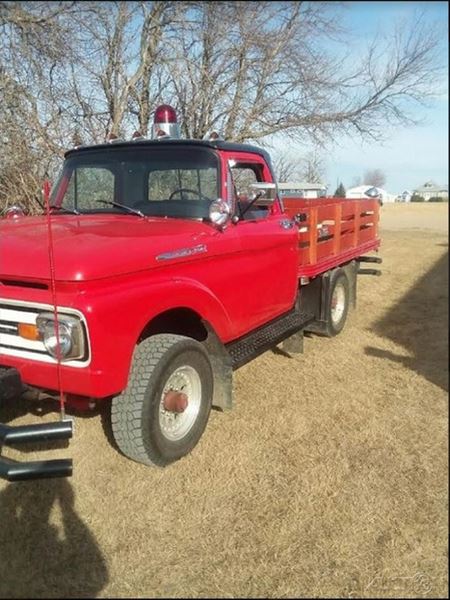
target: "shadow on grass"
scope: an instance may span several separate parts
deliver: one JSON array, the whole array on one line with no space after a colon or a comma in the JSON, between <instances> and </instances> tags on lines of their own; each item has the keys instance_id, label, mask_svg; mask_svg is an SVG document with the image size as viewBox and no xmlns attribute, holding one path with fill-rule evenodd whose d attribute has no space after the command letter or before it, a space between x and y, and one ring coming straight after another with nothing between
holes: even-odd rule
<instances>
[{"instance_id":1,"label":"shadow on grass","mask_svg":"<svg viewBox=\"0 0 450 600\"><path fill-rule=\"evenodd\" d=\"M43 480L13 483L0 493L0 598L92 598L98 595L108 582L108 572L105 559L94 537L75 511L73 490L69 479L48 479ZM21 396L2 403L2 423L9 423L29 413L39 417L49 414L55 415L52 421L59 421L59 402L54 400L35 401ZM22 453L42 451L40 459L46 460L45 450L70 446L70 440L56 440L49 442L14 444L14 448ZM32 424L42 423L37 417ZM59 458L71 453L70 449ZM67 410L67 417L74 416Z\"/></svg>"},{"instance_id":2,"label":"shadow on grass","mask_svg":"<svg viewBox=\"0 0 450 600\"><path fill-rule=\"evenodd\" d=\"M101 591L108 581L108 573L105 560L92 534L76 513L74 507L74 494L68 479L51 479L12 484L0 493L0 598L43 598L94 597Z\"/></svg>"},{"instance_id":3,"label":"shadow on grass","mask_svg":"<svg viewBox=\"0 0 450 600\"><path fill-rule=\"evenodd\" d=\"M392 352L373 347L366 347L366 354L401 363L407 367L448 392L448 256L447 252L431 268L382 319L375 323L371 330L381 337L386 338L404 347L410 356L398 355Z\"/></svg>"}]
</instances>

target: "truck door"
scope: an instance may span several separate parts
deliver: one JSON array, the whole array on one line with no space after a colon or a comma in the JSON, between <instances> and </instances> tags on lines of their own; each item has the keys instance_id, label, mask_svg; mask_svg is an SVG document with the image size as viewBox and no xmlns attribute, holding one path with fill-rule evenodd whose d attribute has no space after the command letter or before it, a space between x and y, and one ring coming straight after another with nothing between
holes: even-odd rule
<instances>
[{"instance_id":1,"label":"truck door","mask_svg":"<svg viewBox=\"0 0 450 600\"><path fill-rule=\"evenodd\" d=\"M272 175L264 159L255 154L242 152L236 153L227 152L224 168L228 169L228 178L232 185L231 192L234 196L234 202L239 220L235 226L239 235L242 255L239 264L239 288L238 292L243 316L247 324L249 331L273 319L292 308L296 298L298 265L297 230L283 213L280 203L277 199L271 207L260 207L256 204L249 207L249 197L250 184L260 182L273 182Z\"/></svg>"}]
</instances>

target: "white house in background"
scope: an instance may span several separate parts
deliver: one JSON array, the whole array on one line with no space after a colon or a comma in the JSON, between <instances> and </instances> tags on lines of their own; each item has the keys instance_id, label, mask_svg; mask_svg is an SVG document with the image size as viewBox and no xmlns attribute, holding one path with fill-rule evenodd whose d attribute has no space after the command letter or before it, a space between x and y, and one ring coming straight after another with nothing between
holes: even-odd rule
<instances>
[{"instance_id":1,"label":"white house in background","mask_svg":"<svg viewBox=\"0 0 450 600\"><path fill-rule=\"evenodd\" d=\"M403 202L408 202L410 201L413 194L414 193L408 190L406 190L402 192L401 197Z\"/></svg>"},{"instance_id":2,"label":"white house in background","mask_svg":"<svg viewBox=\"0 0 450 600\"><path fill-rule=\"evenodd\" d=\"M346 192L346 198L352 199L361 198L366 198L365 192L376 186L368 185L362 185L352 188L348 189ZM395 200L395 195L389 193L385 190L379 187L376 187L380 195L380 198L383 203L394 202Z\"/></svg>"},{"instance_id":3,"label":"white house in background","mask_svg":"<svg viewBox=\"0 0 450 600\"><path fill-rule=\"evenodd\" d=\"M435 197L443 198L448 200L448 185L439 186L430 180L423 185L414 190L414 194L418 195L423 197L425 201L428 201L430 198Z\"/></svg>"},{"instance_id":4,"label":"white house in background","mask_svg":"<svg viewBox=\"0 0 450 600\"><path fill-rule=\"evenodd\" d=\"M410 202L411 198L413 194L411 191L407 190L404 191L396 197L395 202Z\"/></svg>"},{"instance_id":5,"label":"white house in background","mask_svg":"<svg viewBox=\"0 0 450 600\"><path fill-rule=\"evenodd\" d=\"M291 196L309 198L318 198L326 196L327 188L326 184L318 183L294 182L286 182L278 184L279 193L281 197L287 197Z\"/></svg>"}]
</instances>

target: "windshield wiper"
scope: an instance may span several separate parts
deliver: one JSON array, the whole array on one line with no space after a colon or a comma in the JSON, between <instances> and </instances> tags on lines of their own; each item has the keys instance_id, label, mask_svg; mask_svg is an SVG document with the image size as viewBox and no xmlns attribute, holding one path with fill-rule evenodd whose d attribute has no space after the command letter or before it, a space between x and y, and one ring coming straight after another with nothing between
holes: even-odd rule
<instances>
[{"instance_id":1,"label":"windshield wiper","mask_svg":"<svg viewBox=\"0 0 450 600\"><path fill-rule=\"evenodd\" d=\"M98 203L108 204L115 207L125 210L130 213L135 214L141 217L145 217L145 215L140 211L136 209L130 207L113 201L101 200L97 200Z\"/></svg>"},{"instance_id":2,"label":"windshield wiper","mask_svg":"<svg viewBox=\"0 0 450 600\"><path fill-rule=\"evenodd\" d=\"M60 211L64 211L71 214L80 215L81 213L75 209L68 208L63 206L51 205L50 205L49 209L54 209Z\"/></svg>"}]
</instances>

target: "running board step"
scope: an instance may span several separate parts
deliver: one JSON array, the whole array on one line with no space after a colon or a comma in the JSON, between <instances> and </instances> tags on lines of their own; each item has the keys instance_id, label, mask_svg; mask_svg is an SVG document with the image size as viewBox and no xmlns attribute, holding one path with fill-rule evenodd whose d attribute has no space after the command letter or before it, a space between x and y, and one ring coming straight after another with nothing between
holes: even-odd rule
<instances>
[{"instance_id":1,"label":"running board step","mask_svg":"<svg viewBox=\"0 0 450 600\"><path fill-rule=\"evenodd\" d=\"M228 344L226 347L231 357L233 370L239 368L257 356L268 350L300 330L314 320L314 315L300 312L294 309L288 313L253 331L237 340Z\"/></svg>"}]
</instances>

